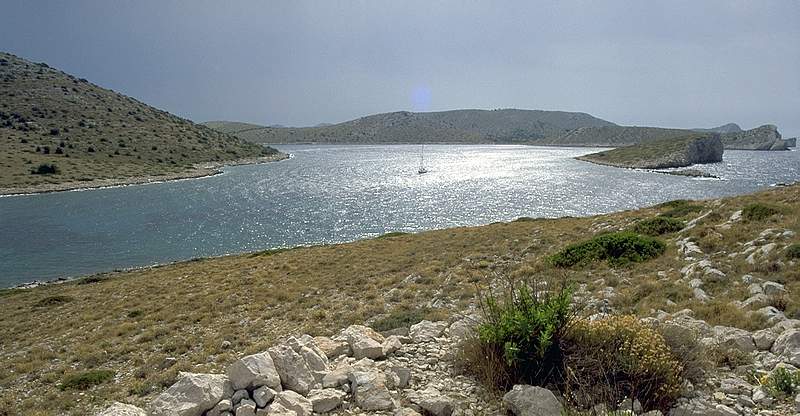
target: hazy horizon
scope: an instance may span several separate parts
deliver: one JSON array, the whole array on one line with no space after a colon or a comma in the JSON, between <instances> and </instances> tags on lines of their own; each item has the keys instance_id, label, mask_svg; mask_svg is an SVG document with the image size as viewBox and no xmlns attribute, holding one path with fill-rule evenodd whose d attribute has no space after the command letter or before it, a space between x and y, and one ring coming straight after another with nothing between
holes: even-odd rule
<instances>
[{"instance_id":1,"label":"hazy horizon","mask_svg":"<svg viewBox=\"0 0 800 416\"><path fill-rule=\"evenodd\" d=\"M49 65L194 121L230 120L268 125L305 126L346 121L371 114L395 111L440 111L471 108L482 109L511 108L585 112L617 124L683 128L707 128L733 122L745 129L775 123L785 138L800 135L800 1L637 2L633 1L534 3L527 2L487 3L443 2L270 2L244 1L232 3L167 1L113 2L86 0L63 2L6 1L0 20L0 50Z\"/></svg>"}]
</instances>

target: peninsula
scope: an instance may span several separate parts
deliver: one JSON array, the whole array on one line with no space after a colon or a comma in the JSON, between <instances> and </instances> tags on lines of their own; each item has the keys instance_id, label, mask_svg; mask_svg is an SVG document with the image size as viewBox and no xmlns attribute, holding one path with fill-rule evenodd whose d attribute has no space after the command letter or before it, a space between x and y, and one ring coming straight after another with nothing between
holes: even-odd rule
<instances>
[{"instance_id":1,"label":"peninsula","mask_svg":"<svg viewBox=\"0 0 800 416\"><path fill-rule=\"evenodd\" d=\"M34 63L10 54L0 52L0 194L30 193L159 181L211 175L222 165L278 160L287 156L272 148L239 139L154 108L131 98L52 68L44 63Z\"/></svg>"},{"instance_id":2,"label":"peninsula","mask_svg":"<svg viewBox=\"0 0 800 416\"><path fill-rule=\"evenodd\" d=\"M578 157L576 159L603 165L628 168L653 169L673 168L682 167L698 164L721 162L724 149L718 133L696 133L687 136L669 139L662 139L591 154Z\"/></svg>"}]
</instances>

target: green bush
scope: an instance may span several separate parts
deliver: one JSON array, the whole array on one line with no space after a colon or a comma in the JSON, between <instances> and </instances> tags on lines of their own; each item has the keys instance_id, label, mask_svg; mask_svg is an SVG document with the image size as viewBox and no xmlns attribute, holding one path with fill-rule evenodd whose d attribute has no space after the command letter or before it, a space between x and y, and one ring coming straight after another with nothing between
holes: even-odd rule
<instances>
[{"instance_id":1,"label":"green bush","mask_svg":"<svg viewBox=\"0 0 800 416\"><path fill-rule=\"evenodd\" d=\"M748 221L761 221L767 218L780 212L777 208L764 204L758 203L750 204L743 208L742 213L743 218Z\"/></svg>"},{"instance_id":2,"label":"green bush","mask_svg":"<svg viewBox=\"0 0 800 416\"><path fill-rule=\"evenodd\" d=\"M631 232L617 232L615 233L603 234L586 241L569 245L557 253L548 258L549 262L556 267L569 267L588 264L594 261L606 260L613 265L622 265L631 262L641 262L658 256L664 253L666 247L665 243L652 237L644 236Z\"/></svg>"},{"instance_id":3,"label":"green bush","mask_svg":"<svg viewBox=\"0 0 800 416\"><path fill-rule=\"evenodd\" d=\"M698 212L702 211L702 206L694 204L687 200L673 200L655 206L658 208L670 208L666 211L661 213L660 216L676 218L685 216L693 212Z\"/></svg>"},{"instance_id":4,"label":"green bush","mask_svg":"<svg viewBox=\"0 0 800 416\"><path fill-rule=\"evenodd\" d=\"M37 167L36 168L31 170L32 175L33 174L55 174L59 172L59 170L55 164L42 163Z\"/></svg>"},{"instance_id":5,"label":"green bush","mask_svg":"<svg viewBox=\"0 0 800 416\"><path fill-rule=\"evenodd\" d=\"M34 306L37 307L47 307L56 306L73 301L74 300L72 297L64 295L55 295L53 296L45 297L37 302Z\"/></svg>"},{"instance_id":6,"label":"green bush","mask_svg":"<svg viewBox=\"0 0 800 416\"><path fill-rule=\"evenodd\" d=\"M64 379L59 387L62 390L74 389L72 390L85 390L99 384L101 384L113 378L116 374L113 370L107 370L99 369L97 370L92 370L71 374L64 378Z\"/></svg>"},{"instance_id":7,"label":"green bush","mask_svg":"<svg viewBox=\"0 0 800 416\"><path fill-rule=\"evenodd\" d=\"M800 258L800 243L795 243L790 245L789 245L786 250L786 257L791 260L792 259L796 259Z\"/></svg>"},{"instance_id":8,"label":"green bush","mask_svg":"<svg viewBox=\"0 0 800 416\"><path fill-rule=\"evenodd\" d=\"M560 373L561 359L560 341L573 314L572 303L572 289L566 287L556 291L537 292L534 285L524 283L512 286L499 298L489 294L481 300L484 321L477 327L477 337L463 356L465 368L476 375L491 388L502 390L519 383L542 384L550 382Z\"/></svg>"},{"instance_id":9,"label":"green bush","mask_svg":"<svg viewBox=\"0 0 800 416\"><path fill-rule=\"evenodd\" d=\"M670 217L660 216L639 221L632 227L632 230L637 233L646 235L655 236L679 231L685 227L685 222Z\"/></svg>"},{"instance_id":10,"label":"green bush","mask_svg":"<svg viewBox=\"0 0 800 416\"><path fill-rule=\"evenodd\" d=\"M772 395L777 397L786 396L792 397L795 393L800 392L800 371L791 371L784 367L779 367L766 376L762 378L761 383Z\"/></svg>"},{"instance_id":11,"label":"green bush","mask_svg":"<svg viewBox=\"0 0 800 416\"><path fill-rule=\"evenodd\" d=\"M377 331L386 331L403 327L409 327L425 319L431 312L431 308L397 308L383 318L377 320L373 323L370 326Z\"/></svg>"}]
</instances>

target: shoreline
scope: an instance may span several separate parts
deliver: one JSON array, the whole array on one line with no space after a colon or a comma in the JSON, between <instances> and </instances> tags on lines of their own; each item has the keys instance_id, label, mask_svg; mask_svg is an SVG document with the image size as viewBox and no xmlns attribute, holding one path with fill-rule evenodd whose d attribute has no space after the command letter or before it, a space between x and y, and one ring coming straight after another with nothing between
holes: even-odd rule
<instances>
[{"instance_id":1,"label":"shoreline","mask_svg":"<svg viewBox=\"0 0 800 416\"><path fill-rule=\"evenodd\" d=\"M247 158L217 162L209 162L198 164L191 170L182 172L158 175L148 175L125 178L101 179L79 182L67 182L55 184L47 184L16 188L0 188L0 198L4 197L23 196L61 192L67 192L91 190L139 185L153 184L211 177L223 173L221 168L231 166L248 165L275 162L288 159L292 156L285 153L274 155L252 158Z\"/></svg>"}]
</instances>

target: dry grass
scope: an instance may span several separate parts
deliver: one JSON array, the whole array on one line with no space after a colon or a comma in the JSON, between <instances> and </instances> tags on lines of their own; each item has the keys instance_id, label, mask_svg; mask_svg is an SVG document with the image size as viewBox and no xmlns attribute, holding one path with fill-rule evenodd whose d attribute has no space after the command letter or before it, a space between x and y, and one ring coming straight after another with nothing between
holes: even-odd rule
<instances>
[{"instance_id":1,"label":"dry grass","mask_svg":"<svg viewBox=\"0 0 800 416\"><path fill-rule=\"evenodd\" d=\"M115 399L140 405L174 381L177 371L220 371L240 355L263 350L283 336L295 333L330 334L351 323L371 323L393 315L403 319L401 311L434 306L430 302L450 303L449 311L459 311L476 300L476 293L498 277L555 276L586 287L593 293L609 285L619 293L613 302L619 312L645 316L658 308L670 312L695 307L698 316L723 325L757 327L739 315L704 309L694 301L684 283L676 282L685 263L678 255L672 236L668 236L666 253L649 261L616 267L604 262L580 269L555 269L544 259L569 244L601 231L597 224L610 224L610 231L621 230L643 218L651 218L671 207L657 207L594 217L500 223L479 227L459 228L332 245L197 260L148 269L92 277L85 281L26 290L0 290L0 409L32 415L85 414ZM744 299L746 288L738 279L745 273L774 280L771 267L747 265L741 257L730 259L727 254L742 249L742 243L756 238L765 228L787 228L800 234L797 216L778 214L759 222L742 222L725 231L714 227L748 204L761 201L781 208L783 212L796 212L800 202L800 185L746 196L696 204L719 213L683 235L699 238L705 227L720 233L710 258L730 278L707 289L719 302ZM70 375L93 370L114 370L115 378L82 391L57 388ZM776 252L767 262L782 262L780 276L791 293L800 293L800 268L789 266L784 252ZM798 310L797 300L788 298L787 315ZM780 244L799 243L796 237Z\"/></svg>"}]
</instances>

